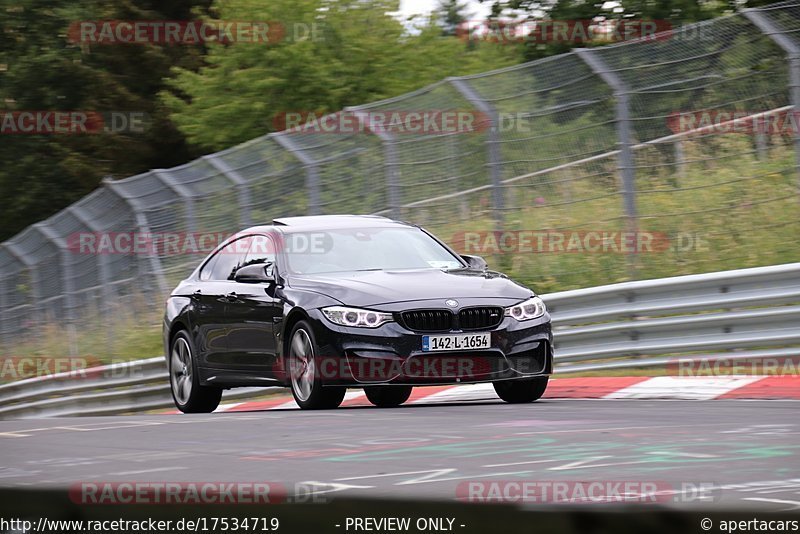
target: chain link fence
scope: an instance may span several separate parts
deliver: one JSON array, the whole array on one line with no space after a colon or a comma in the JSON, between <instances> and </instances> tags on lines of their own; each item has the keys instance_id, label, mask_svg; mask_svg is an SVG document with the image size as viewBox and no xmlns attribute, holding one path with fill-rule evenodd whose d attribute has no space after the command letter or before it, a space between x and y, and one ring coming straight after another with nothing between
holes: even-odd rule
<instances>
[{"instance_id":1,"label":"chain link fence","mask_svg":"<svg viewBox=\"0 0 800 534\"><path fill-rule=\"evenodd\" d=\"M800 109L800 3L784 2L677 29L648 39L585 49L483 74L448 79L409 94L339 112L353 117L362 127L330 133L307 127L267 135L175 168L153 171L120 180L106 180L101 188L47 220L34 225L0 245L0 339L6 349L36 337L51 324L66 332L70 352L86 351L77 333L94 323L111 338L119 311L133 303L159 309L170 288L190 271L203 256L154 250L147 253L83 253L75 243L82 236L225 234L281 216L342 213L379 214L423 224L462 252L485 255L491 264L543 292L591 286L619 281L799 261L800 145L796 123ZM468 112L474 127L469 131L404 131L375 127L375 116L435 111ZM586 244L587 235L620 233L656 239L663 247L594 249Z\"/></svg>"}]
</instances>

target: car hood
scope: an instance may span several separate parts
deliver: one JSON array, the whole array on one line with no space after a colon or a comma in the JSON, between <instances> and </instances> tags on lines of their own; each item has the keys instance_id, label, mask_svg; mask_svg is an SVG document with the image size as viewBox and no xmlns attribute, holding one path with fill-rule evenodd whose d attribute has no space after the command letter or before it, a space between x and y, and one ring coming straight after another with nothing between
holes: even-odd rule
<instances>
[{"instance_id":1,"label":"car hood","mask_svg":"<svg viewBox=\"0 0 800 534\"><path fill-rule=\"evenodd\" d=\"M290 287L312 291L327 295L347 305L358 306L371 306L411 301L468 298L490 298L497 299L498 303L512 304L531 296L534 292L493 271L481 272L465 270L451 271L444 271L437 269L422 269L420 270L390 270L330 273L309 275L292 275L288 281Z\"/></svg>"}]
</instances>

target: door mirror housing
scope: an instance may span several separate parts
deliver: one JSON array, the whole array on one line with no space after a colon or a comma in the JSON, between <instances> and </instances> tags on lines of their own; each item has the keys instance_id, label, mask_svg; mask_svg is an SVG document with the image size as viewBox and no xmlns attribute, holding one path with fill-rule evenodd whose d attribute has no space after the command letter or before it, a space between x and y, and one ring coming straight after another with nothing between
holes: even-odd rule
<instances>
[{"instance_id":1,"label":"door mirror housing","mask_svg":"<svg viewBox=\"0 0 800 534\"><path fill-rule=\"evenodd\" d=\"M234 281L242 283L275 283L275 277L273 273L273 263L259 263L257 264L245 265L236 270L234 277Z\"/></svg>"},{"instance_id":2,"label":"door mirror housing","mask_svg":"<svg viewBox=\"0 0 800 534\"><path fill-rule=\"evenodd\" d=\"M473 270L484 271L488 270L488 265L486 261L482 257L475 255L461 255L462 259L467 263L469 268Z\"/></svg>"}]
</instances>

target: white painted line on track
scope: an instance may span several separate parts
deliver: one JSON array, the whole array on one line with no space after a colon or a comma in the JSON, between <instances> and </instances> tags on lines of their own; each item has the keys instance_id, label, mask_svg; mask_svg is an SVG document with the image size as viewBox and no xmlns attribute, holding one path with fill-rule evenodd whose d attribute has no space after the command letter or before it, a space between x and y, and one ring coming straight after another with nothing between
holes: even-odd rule
<instances>
[{"instance_id":1,"label":"white painted line on track","mask_svg":"<svg viewBox=\"0 0 800 534\"><path fill-rule=\"evenodd\" d=\"M684 377L662 376L648 379L604 396L607 399L646 399L667 398L674 399L707 400L714 399L734 390L758 381L764 378L759 376L754 377L750 376L720 377L707 378L703 377Z\"/></svg>"}]
</instances>

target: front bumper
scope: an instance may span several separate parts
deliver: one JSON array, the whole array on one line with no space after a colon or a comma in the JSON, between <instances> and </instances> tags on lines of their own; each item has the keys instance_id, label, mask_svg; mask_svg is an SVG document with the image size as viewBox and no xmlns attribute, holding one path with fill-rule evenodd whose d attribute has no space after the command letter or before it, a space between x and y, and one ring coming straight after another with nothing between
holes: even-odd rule
<instances>
[{"instance_id":1,"label":"front bumper","mask_svg":"<svg viewBox=\"0 0 800 534\"><path fill-rule=\"evenodd\" d=\"M340 385L356 387L382 384L421 385L488 382L550 375L553 367L552 334L549 315L521 322L506 316L497 327L481 331L434 333L429 335L490 333L490 348L473 350L424 352L422 348L422 338L425 333L413 332L395 321L374 329L345 327L333 324L325 318L319 310L311 310L319 352L317 356L318 368L325 385Z\"/></svg>"}]
</instances>

